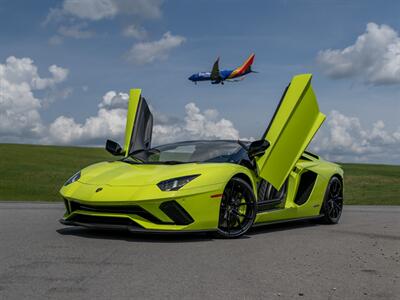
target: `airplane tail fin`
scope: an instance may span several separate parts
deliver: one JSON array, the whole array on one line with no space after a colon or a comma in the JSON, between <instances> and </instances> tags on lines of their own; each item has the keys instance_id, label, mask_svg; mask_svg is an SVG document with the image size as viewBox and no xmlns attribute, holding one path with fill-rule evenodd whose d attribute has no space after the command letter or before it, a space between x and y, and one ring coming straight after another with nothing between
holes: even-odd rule
<instances>
[{"instance_id":1,"label":"airplane tail fin","mask_svg":"<svg viewBox=\"0 0 400 300\"><path fill-rule=\"evenodd\" d=\"M238 69L238 72L236 73L240 74L252 72L255 72L251 70L251 67L254 61L255 55L253 52L246 60Z\"/></svg>"}]
</instances>

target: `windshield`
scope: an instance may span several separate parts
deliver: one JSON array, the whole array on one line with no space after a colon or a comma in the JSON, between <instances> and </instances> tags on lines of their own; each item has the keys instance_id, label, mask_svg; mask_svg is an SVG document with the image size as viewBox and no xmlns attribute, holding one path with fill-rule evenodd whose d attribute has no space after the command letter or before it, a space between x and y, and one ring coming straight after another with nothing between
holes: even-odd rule
<instances>
[{"instance_id":1,"label":"windshield","mask_svg":"<svg viewBox=\"0 0 400 300\"><path fill-rule=\"evenodd\" d=\"M131 159L139 160L142 163L179 163L202 162L237 162L241 152L245 152L243 147L236 141L190 141L186 142L181 142L159 146L148 150L142 150L132 154Z\"/></svg>"}]
</instances>

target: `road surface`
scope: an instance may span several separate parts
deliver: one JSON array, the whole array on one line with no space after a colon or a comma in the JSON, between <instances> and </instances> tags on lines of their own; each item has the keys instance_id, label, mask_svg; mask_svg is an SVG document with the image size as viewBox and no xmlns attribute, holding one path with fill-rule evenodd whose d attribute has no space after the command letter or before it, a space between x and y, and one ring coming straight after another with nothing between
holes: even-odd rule
<instances>
[{"instance_id":1,"label":"road surface","mask_svg":"<svg viewBox=\"0 0 400 300\"><path fill-rule=\"evenodd\" d=\"M57 222L63 212L62 204L0 202L0 299L207 299L400 299L400 207L384 207L346 206L340 225L320 225L305 221L282 225L275 225L254 229L243 238L234 240L219 240L205 234L165 236L161 235L136 235L126 232L94 231L63 226Z\"/></svg>"}]
</instances>

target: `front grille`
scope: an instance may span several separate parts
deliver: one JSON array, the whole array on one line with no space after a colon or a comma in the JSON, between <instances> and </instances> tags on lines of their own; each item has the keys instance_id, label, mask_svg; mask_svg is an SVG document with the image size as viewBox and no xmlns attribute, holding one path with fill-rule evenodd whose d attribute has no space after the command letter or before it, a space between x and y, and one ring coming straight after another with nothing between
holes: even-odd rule
<instances>
[{"instance_id":1,"label":"front grille","mask_svg":"<svg viewBox=\"0 0 400 300\"><path fill-rule=\"evenodd\" d=\"M93 216L87 215L78 214L74 215L70 218L67 220L69 221L87 224L95 224L110 225L131 226L135 226L139 227L139 225L135 223L135 222L128 218L108 217Z\"/></svg>"},{"instance_id":2,"label":"front grille","mask_svg":"<svg viewBox=\"0 0 400 300\"><path fill-rule=\"evenodd\" d=\"M100 213L113 213L118 214L137 215L153 223L158 224L172 224L169 222L164 222L153 215L138 205L93 205L78 203L80 202L70 201L71 212L78 211L76 210L83 211L93 212Z\"/></svg>"}]
</instances>

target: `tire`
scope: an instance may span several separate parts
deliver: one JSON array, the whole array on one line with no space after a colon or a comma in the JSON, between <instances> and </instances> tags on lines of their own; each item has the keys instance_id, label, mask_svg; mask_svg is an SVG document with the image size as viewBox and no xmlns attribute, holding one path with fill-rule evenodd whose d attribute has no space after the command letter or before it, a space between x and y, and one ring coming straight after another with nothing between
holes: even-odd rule
<instances>
[{"instance_id":1,"label":"tire","mask_svg":"<svg viewBox=\"0 0 400 300\"><path fill-rule=\"evenodd\" d=\"M244 180L240 178L234 177L227 183L221 201L219 219L217 234L219 237L226 238L236 238L241 236L249 230L253 224L256 214L256 202L252 187Z\"/></svg>"},{"instance_id":2,"label":"tire","mask_svg":"<svg viewBox=\"0 0 400 300\"><path fill-rule=\"evenodd\" d=\"M338 177L334 176L330 180L327 187L321 211L323 215L321 221L326 224L334 224L338 223L342 213L343 207L343 183Z\"/></svg>"}]
</instances>

